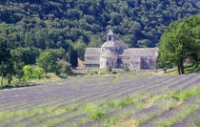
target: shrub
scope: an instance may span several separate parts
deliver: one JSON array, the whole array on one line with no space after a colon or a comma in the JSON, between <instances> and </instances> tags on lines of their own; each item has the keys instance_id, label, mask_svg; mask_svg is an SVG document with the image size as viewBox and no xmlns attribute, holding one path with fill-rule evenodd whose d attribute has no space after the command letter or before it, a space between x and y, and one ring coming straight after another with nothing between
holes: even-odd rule
<instances>
[{"instance_id":1,"label":"shrub","mask_svg":"<svg viewBox=\"0 0 200 127\"><path fill-rule=\"evenodd\" d=\"M56 75L64 74L68 75L72 75L72 73L71 64L67 62L63 61L59 61L57 64L57 65L56 69L57 67L56 71Z\"/></svg>"},{"instance_id":2,"label":"shrub","mask_svg":"<svg viewBox=\"0 0 200 127\"><path fill-rule=\"evenodd\" d=\"M93 71L95 72L93 73L97 75L98 73L98 71Z\"/></svg>"},{"instance_id":3,"label":"shrub","mask_svg":"<svg viewBox=\"0 0 200 127\"><path fill-rule=\"evenodd\" d=\"M112 68L113 67L109 66L106 68L106 72L110 73L111 71L112 73Z\"/></svg>"},{"instance_id":4,"label":"shrub","mask_svg":"<svg viewBox=\"0 0 200 127\"><path fill-rule=\"evenodd\" d=\"M115 71L113 71L112 74L117 74L117 72Z\"/></svg>"},{"instance_id":5,"label":"shrub","mask_svg":"<svg viewBox=\"0 0 200 127\"><path fill-rule=\"evenodd\" d=\"M126 72L129 72L131 70L127 67L126 66L123 70Z\"/></svg>"},{"instance_id":6,"label":"shrub","mask_svg":"<svg viewBox=\"0 0 200 127\"><path fill-rule=\"evenodd\" d=\"M44 71L42 68L38 67L34 69L33 72L33 78L40 79L41 79L42 73L43 75Z\"/></svg>"},{"instance_id":7,"label":"shrub","mask_svg":"<svg viewBox=\"0 0 200 127\"><path fill-rule=\"evenodd\" d=\"M23 68L23 78L26 80L33 78L33 67L30 65L25 65Z\"/></svg>"},{"instance_id":8,"label":"shrub","mask_svg":"<svg viewBox=\"0 0 200 127\"><path fill-rule=\"evenodd\" d=\"M42 74L44 73L44 70L41 68L40 67L34 68L30 65L25 65L23 68L23 78L24 80L35 79L40 79Z\"/></svg>"}]
</instances>

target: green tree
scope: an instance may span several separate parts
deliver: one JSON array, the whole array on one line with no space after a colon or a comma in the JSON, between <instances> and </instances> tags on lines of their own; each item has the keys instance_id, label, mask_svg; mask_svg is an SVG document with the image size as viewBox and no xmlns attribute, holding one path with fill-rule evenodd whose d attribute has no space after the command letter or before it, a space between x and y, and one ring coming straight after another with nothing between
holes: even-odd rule
<instances>
[{"instance_id":1,"label":"green tree","mask_svg":"<svg viewBox=\"0 0 200 127\"><path fill-rule=\"evenodd\" d=\"M184 68L184 60L188 58L192 58L199 50L199 41L195 41L199 38L193 31L194 28L198 26L195 25L195 26L190 25L193 24L190 17L189 19L184 19L183 21L179 21L173 22L168 26L161 38L160 43L160 57L162 62L168 61L172 63L177 66L178 72L179 74L183 74L185 73ZM200 24L200 16L195 16L191 18L193 18L197 19L197 20Z\"/></svg>"},{"instance_id":2,"label":"green tree","mask_svg":"<svg viewBox=\"0 0 200 127\"><path fill-rule=\"evenodd\" d=\"M68 60L73 68L77 67L78 63L78 59L77 50L76 52L72 46L70 46L68 53Z\"/></svg>"},{"instance_id":3,"label":"green tree","mask_svg":"<svg viewBox=\"0 0 200 127\"><path fill-rule=\"evenodd\" d=\"M8 84L10 84L12 79L12 77L10 80L10 76L12 76L13 72L12 73L13 69L13 65L11 61L6 61L8 62L2 62L0 66L1 81L1 85L3 85L4 80L5 76L8 80Z\"/></svg>"},{"instance_id":4,"label":"green tree","mask_svg":"<svg viewBox=\"0 0 200 127\"><path fill-rule=\"evenodd\" d=\"M21 79L23 75L23 67L25 64L23 60L23 49L21 48L16 48L18 49L11 50L11 55L13 63L14 68L14 72L17 76L19 80L20 83L21 81Z\"/></svg>"},{"instance_id":5,"label":"green tree","mask_svg":"<svg viewBox=\"0 0 200 127\"><path fill-rule=\"evenodd\" d=\"M86 45L85 43L84 43L80 40L74 44L74 49L77 53L79 58L82 60L84 60L84 56Z\"/></svg>"},{"instance_id":6,"label":"green tree","mask_svg":"<svg viewBox=\"0 0 200 127\"><path fill-rule=\"evenodd\" d=\"M52 68L53 67L56 65L56 58L54 58L50 52L46 51L44 51L44 53L43 51L37 59L36 58L36 63L39 67L43 68L46 75L46 79L47 78L47 74Z\"/></svg>"},{"instance_id":7,"label":"green tree","mask_svg":"<svg viewBox=\"0 0 200 127\"><path fill-rule=\"evenodd\" d=\"M0 63L8 61L11 56L10 55L10 50L8 46L7 40L5 39L0 37Z\"/></svg>"},{"instance_id":8,"label":"green tree","mask_svg":"<svg viewBox=\"0 0 200 127\"><path fill-rule=\"evenodd\" d=\"M12 67L11 60L10 49L8 47L7 40L6 40L2 38L0 38L0 73L2 78L1 81L1 85L3 85L3 78L6 77L10 72L11 74Z\"/></svg>"},{"instance_id":9,"label":"green tree","mask_svg":"<svg viewBox=\"0 0 200 127\"><path fill-rule=\"evenodd\" d=\"M48 49L44 50L47 51L51 53L53 57L57 59L57 60L62 59L63 59L63 57L65 54L65 50L62 48L58 48L60 49Z\"/></svg>"}]
</instances>

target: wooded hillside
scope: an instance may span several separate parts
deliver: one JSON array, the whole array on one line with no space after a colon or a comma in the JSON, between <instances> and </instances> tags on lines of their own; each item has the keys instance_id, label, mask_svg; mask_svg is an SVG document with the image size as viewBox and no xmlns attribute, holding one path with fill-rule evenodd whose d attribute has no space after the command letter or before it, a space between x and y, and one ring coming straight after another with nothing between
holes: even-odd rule
<instances>
[{"instance_id":1,"label":"wooded hillside","mask_svg":"<svg viewBox=\"0 0 200 127\"><path fill-rule=\"evenodd\" d=\"M111 27L117 36L131 47L154 47L159 41L161 35L168 24L172 21L200 13L200 0L180 0L176 1L172 0L103 0L32 0L0 0L0 35L7 39L9 41L11 48L24 47L34 47L42 49L53 48L63 48L67 51L70 45L78 41L86 44L87 46L92 47L100 46L105 40L106 31Z\"/></svg>"}]
</instances>

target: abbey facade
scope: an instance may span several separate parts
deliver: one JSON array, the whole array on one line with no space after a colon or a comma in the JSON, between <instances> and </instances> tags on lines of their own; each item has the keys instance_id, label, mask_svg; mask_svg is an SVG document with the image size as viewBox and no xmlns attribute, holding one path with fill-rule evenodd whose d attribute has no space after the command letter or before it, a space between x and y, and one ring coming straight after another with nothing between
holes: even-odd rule
<instances>
[{"instance_id":1,"label":"abbey facade","mask_svg":"<svg viewBox=\"0 0 200 127\"><path fill-rule=\"evenodd\" d=\"M114 68L122 68L126 67L138 69L156 69L156 63L158 56L158 48L128 48L128 46L123 42L115 38L114 33L111 31L113 30L109 30L107 34L107 41L100 47L102 48L86 48L85 55L85 64L84 62L85 67L96 67L105 68L109 66L113 67Z\"/></svg>"}]
</instances>

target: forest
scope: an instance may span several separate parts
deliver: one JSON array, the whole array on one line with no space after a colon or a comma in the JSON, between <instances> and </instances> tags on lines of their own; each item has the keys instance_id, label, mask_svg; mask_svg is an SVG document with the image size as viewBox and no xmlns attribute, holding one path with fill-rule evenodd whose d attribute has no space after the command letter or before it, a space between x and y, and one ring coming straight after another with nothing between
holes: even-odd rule
<instances>
[{"instance_id":1,"label":"forest","mask_svg":"<svg viewBox=\"0 0 200 127\"><path fill-rule=\"evenodd\" d=\"M112 28L117 37L119 38L131 47L155 47L158 43L161 36L166 26L170 24L172 21L200 13L200 0L181 0L177 1L171 0L119 0L50 0L0 0L0 36L1 36L9 40L13 49L20 47L35 47L43 50L49 48L63 48L67 51L71 44L72 46L79 41L89 47L99 47L105 40L105 35L108 29Z\"/></svg>"},{"instance_id":2,"label":"forest","mask_svg":"<svg viewBox=\"0 0 200 127\"><path fill-rule=\"evenodd\" d=\"M131 47L154 47L159 46L159 40L165 29L171 22L192 16L200 13L200 0L181 0L177 1L171 0L121 0L46 0L0 0L0 61L1 77L10 77L6 74L18 75L19 79L22 79L23 68L26 65L33 65L37 64L46 71L46 75L48 71L58 71L55 73L69 72L68 68L71 64L73 68L77 66L77 57L84 61L84 51L86 47L100 47L106 40L105 36L108 29L112 29L116 35L117 38L119 38ZM59 60L63 60L69 62L70 64L66 64L60 63L59 65L66 69L62 70L57 70L58 66L54 63ZM49 63L45 66L44 57Z\"/></svg>"}]
</instances>

